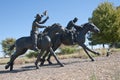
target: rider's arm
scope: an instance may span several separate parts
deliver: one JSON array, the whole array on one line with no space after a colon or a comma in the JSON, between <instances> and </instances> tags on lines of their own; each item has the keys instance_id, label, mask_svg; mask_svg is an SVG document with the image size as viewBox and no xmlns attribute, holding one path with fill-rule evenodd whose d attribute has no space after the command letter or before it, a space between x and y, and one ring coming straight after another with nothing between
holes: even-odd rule
<instances>
[{"instance_id":1,"label":"rider's arm","mask_svg":"<svg viewBox=\"0 0 120 80\"><path fill-rule=\"evenodd\" d=\"M76 25L72 20L72 25L78 27L80 26L78 25Z\"/></svg>"},{"instance_id":2,"label":"rider's arm","mask_svg":"<svg viewBox=\"0 0 120 80\"><path fill-rule=\"evenodd\" d=\"M83 28L79 25L76 25L72 20L72 23L75 29L77 27Z\"/></svg>"},{"instance_id":3,"label":"rider's arm","mask_svg":"<svg viewBox=\"0 0 120 80\"><path fill-rule=\"evenodd\" d=\"M75 31L79 31L83 29L81 26L76 25L73 27L77 30Z\"/></svg>"},{"instance_id":4,"label":"rider's arm","mask_svg":"<svg viewBox=\"0 0 120 80\"><path fill-rule=\"evenodd\" d=\"M73 22L72 21L73 27L77 30L81 30L83 28L79 25L77 25Z\"/></svg>"},{"instance_id":5,"label":"rider's arm","mask_svg":"<svg viewBox=\"0 0 120 80\"><path fill-rule=\"evenodd\" d=\"M36 26L39 28L45 28L47 26L43 26L41 25L37 22L35 22Z\"/></svg>"},{"instance_id":6,"label":"rider's arm","mask_svg":"<svg viewBox=\"0 0 120 80\"><path fill-rule=\"evenodd\" d=\"M40 24L44 24L49 18L47 15L46 19L38 23Z\"/></svg>"}]
</instances>

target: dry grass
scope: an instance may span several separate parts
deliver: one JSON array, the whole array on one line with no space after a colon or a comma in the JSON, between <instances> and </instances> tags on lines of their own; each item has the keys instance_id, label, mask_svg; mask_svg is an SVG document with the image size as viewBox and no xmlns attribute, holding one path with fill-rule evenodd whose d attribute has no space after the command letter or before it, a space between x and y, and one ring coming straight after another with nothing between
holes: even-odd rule
<instances>
[{"instance_id":1,"label":"dry grass","mask_svg":"<svg viewBox=\"0 0 120 80\"><path fill-rule=\"evenodd\" d=\"M84 59L88 58L87 54L82 50L84 49L80 49L78 52L71 54L57 55L59 59L63 59L72 58L80 58ZM31 63L35 62L36 58L30 58L24 57L20 57L15 60L15 64L20 64ZM97 49L94 51L100 52L101 56L105 56L107 51L106 49ZM9 60L11 58L0 58L0 64L6 64ZM113 53L118 52L120 51L120 49L111 49L112 54ZM89 52L92 57L97 57L97 55L95 55ZM53 56L52 59L53 60L54 60Z\"/></svg>"},{"instance_id":2,"label":"dry grass","mask_svg":"<svg viewBox=\"0 0 120 80\"><path fill-rule=\"evenodd\" d=\"M20 64L31 63L35 61L36 59L37 58L32 58L20 57L21 58L17 58L15 61L15 64ZM0 58L0 64L6 64L9 60L11 58Z\"/></svg>"},{"instance_id":3,"label":"dry grass","mask_svg":"<svg viewBox=\"0 0 120 80\"><path fill-rule=\"evenodd\" d=\"M0 64L4 64L8 62L9 60L9 58L0 58Z\"/></svg>"}]
</instances>

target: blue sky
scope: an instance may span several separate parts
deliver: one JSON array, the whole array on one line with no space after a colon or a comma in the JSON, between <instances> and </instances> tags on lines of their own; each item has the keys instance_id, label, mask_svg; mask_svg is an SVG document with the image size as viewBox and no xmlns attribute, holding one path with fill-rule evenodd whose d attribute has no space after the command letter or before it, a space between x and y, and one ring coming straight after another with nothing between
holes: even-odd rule
<instances>
[{"instance_id":1,"label":"blue sky","mask_svg":"<svg viewBox=\"0 0 120 80\"><path fill-rule=\"evenodd\" d=\"M49 20L43 25L52 25L54 23L59 23L63 26L65 27L69 21L75 17L78 17L79 20L78 20L77 24L80 25L84 23L88 22L88 18L92 16L93 9L94 10L95 10L99 4L106 1L111 2L112 2L114 6L119 6L120 4L120 0L0 0L0 42L5 39L8 38L13 38L17 39L24 36L29 36L30 34L30 32L33 19L34 21L34 16L38 13L42 13L43 11L48 10ZM2 51L1 46L0 44L0 51Z\"/></svg>"}]
</instances>

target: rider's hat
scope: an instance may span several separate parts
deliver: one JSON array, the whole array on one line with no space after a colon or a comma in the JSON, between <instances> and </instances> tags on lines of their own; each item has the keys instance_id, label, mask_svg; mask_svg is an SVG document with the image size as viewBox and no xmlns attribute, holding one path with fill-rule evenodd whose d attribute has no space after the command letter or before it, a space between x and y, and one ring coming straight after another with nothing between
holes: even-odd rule
<instances>
[{"instance_id":1,"label":"rider's hat","mask_svg":"<svg viewBox=\"0 0 120 80\"><path fill-rule=\"evenodd\" d=\"M74 20L77 21L78 19L79 18L75 17Z\"/></svg>"},{"instance_id":2,"label":"rider's hat","mask_svg":"<svg viewBox=\"0 0 120 80\"><path fill-rule=\"evenodd\" d=\"M36 14L35 18L41 18L42 16L43 15L37 14Z\"/></svg>"}]
</instances>

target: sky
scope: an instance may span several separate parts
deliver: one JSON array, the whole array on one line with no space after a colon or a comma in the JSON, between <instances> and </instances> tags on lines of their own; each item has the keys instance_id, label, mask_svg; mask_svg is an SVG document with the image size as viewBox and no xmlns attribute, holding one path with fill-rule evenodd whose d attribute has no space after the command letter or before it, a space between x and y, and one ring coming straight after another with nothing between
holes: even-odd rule
<instances>
[{"instance_id":1,"label":"sky","mask_svg":"<svg viewBox=\"0 0 120 80\"><path fill-rule=\"evenodd\" d=\"M1 44L1 41L6 39L7 38L13 38L17 39L24 36L29 36L31 31L32 23L35 18L34 18L37 13L41 14L42 13L46 10L48 11L49 20L43 25L49 26L55 23L59 23L64 27L66 27L67 23L75 17L79 18L78 19L78 22L76 24L80 25L85 23L88 22L88 18L92 16L92 12L97 8L100 3L107 1L113 3L114 6L119 6L120 4L120 0L0 0L0 42ZM1 46L0 44L0 50L1 51L2 51ZM38 29L41 31L44 29ZM2 55L1 52L0 52L0 56Z\"/></svg>"}]
</instances>

